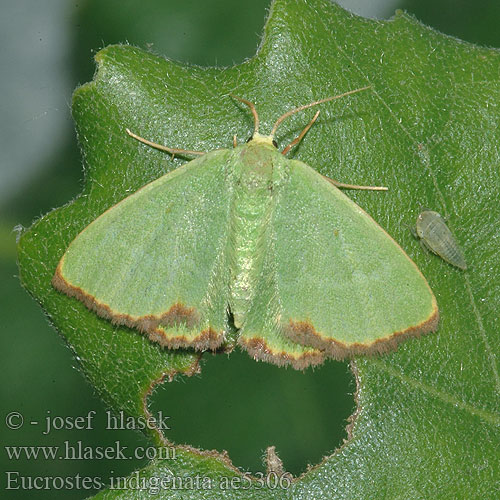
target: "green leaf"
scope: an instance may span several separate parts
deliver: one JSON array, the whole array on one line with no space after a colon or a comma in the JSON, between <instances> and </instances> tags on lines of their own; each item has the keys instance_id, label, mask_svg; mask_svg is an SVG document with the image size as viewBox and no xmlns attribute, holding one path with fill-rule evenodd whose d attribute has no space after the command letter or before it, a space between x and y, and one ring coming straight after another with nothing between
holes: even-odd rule
<instances>
[{"instance_id":1,"label":"green leaf","mask_svg":"<svg viewBox=\"0 0 500 500\"><path fill-rule=\"evenodd\" d=\"M251 116L226 96L230 92L255 102L258 108L263 132L269 131L274 119L292 107L370 84L374 90L323 106L321 116L292 155L333 179L356 184L388 185L389 193L351 192L347 193L394 237L423 272L437 298L442 318L438 332L403 344L396 353L372 359L357 358L352 365L358 381L357 410L348 443L295 481L289 489L261 487L254 481L251 491L236 487L223 493L229 498L492 498L500 467L497 448L500 437L498 354L500 338L498 328L500 255L498 251L499 143L500 54L496 50L479 48L435 32L402 13L389 21L366 20L352 15L325 0L275 0L257 57L235 67L225 69L186 67L129 46L108 47L97 55L99 70L94 81L75 91L73 110L86 167L86 183L80 198L38 220L19 242L21 281L39 302L81 360L82 369L111 407L144 416L146 394L162 376L196 371L197 359L192 353L164 351L131 330L113 327L77 302L55 291L49 284L58 261L72 239L98 215L141 186L185 162L136 145L124 133L125 126L154 141L174 147L205 151L231 147L233 134L245 140L252 131ZM422 206L442 213L464 253L469 267L465 273L422 251L410 231ZM154 462L141 474L155 476L212 477L217 481L239 475L223 457L182 448L174 461ZM163 491L158 498L221 498L220 488ZM284 124L277 139L284 146L303 128L304 116L295 116ZM97 496L104 498L145 498L131 487L130 491L108 491Z\"/></svg>"}]
</instances>

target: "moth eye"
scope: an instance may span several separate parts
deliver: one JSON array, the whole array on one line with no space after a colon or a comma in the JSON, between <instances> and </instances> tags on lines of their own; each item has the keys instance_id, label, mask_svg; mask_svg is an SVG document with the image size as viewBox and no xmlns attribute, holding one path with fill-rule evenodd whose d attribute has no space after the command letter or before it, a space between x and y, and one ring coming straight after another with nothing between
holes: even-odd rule
<instances>
[{"instance_id":1,"label":"moth eye","mask_svg":"<svg viewBox=\"0 0 500 500\"><path fill-rule=\"evenodd\" d=\"M272 143L275 148L278 148L278 144L276 140L273 139Z\"/></svg>"},{"instance_id":2,"label":"moth eye","mask_svg":"<svg viewBox=\"0 0 500 500\"><path fill-rule=\"evenodd\" d=\"M250 136L246 141L246 143L249 143L253 138L253 136Z\"/></svg>"}]
</instances>

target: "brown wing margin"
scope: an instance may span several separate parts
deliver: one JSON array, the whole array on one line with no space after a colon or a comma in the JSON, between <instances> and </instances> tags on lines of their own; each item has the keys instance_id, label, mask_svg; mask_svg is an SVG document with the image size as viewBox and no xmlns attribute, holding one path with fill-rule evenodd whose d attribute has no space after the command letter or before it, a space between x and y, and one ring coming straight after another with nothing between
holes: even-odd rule
<instances>
[{"instance_id":1,"label":"brown wing margin","mask_svg":"<svg viewBox=\"0 0 500 500\"><path fill-rule=\"evenodd\" d=\"M105 319L116 325L121 325L136 329L140 332L147 334L151 341L157 342L164 347L172 349L187 348L193 348L200 351L215 350L224 342L224 336L222 331L218 332L210 328L200 331L199 335L190 340L184 335L166 337L163 327L174 327L179 324L183 324L187 327L194 329L199 322L199 315L193 307L188 307L183 304L177 303L172 305L167 312L159 316L151 315L137 317L115 312L106 304L99 301L79 287L71 285L62 276L60 262L52 279L52 285L58 290L81 301L88 309Z\"/></svg>"}]
</instances>

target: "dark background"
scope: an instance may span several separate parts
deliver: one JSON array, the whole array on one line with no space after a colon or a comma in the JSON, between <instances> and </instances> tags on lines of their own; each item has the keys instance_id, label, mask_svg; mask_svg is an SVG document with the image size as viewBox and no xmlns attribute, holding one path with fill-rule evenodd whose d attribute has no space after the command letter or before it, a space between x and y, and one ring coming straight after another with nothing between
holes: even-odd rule
<instances>
[{"instance_id":1,"label":"dark background","mask_svg":"<svg viewBox=\"0 0 500 500\"><path fill-rule=\"evenodd\" d=\"M150 444L141 434L131 431L107 431L105 427L106 409L78 369L78 363L69 348L48 323L42 311L20 286L16 276L14 225L29 226L35 218L71 200L81 190L82 168L70 113L71 89L92 79L94 71L93 55L105 45L126 41L178 61L201 65L232 65L252 56L257 48L269 4L267 0L240 3L233 0L153 0L140 2L128 0L89 0L71 3L64 0L19 1L3 7L0 34L2 53L0 164L0 362L2 367L0 433L2 446L64 445L65 441L94 447L112 445L116 441L130 449ZM296 475L338 447L346 436L346 420L353 410L354 381L346 363L328 362L321 368L303 373L254 362L245 354L235 353L230 356L208 356L203 365L203 375L166 384L153 397L153 409L171 416L169 438L178 443L188 443L207 449L226 449L236 465L252 472L263 470L262 458L265 447L274 443L287 469ZM425 23L445 33L478 44L496 47L500 46L500 3L496 1L469 2L465 0L344 1L342 5L361 14L388 19L397 7L406 10ZM19 472L21 476L126 476L148 460L63 461L47 459L11 460L2 448L1 489L5 488L7 471ZM43 435L46 416L84 416L96 410L93 430L62 430ZM86 498L93 490L23 490L6 492L7 498ZM8 430L3 419L10 412L19 411L26 420L20 430Z\"/></svg>"}]
</instances>

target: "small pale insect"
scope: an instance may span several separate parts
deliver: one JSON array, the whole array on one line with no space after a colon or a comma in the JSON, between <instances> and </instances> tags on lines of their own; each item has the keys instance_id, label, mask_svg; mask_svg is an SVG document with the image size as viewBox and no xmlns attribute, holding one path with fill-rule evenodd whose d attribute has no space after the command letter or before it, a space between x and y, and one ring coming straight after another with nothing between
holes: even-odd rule
<instances>
[{"instance_id":1,"label":"small pale insect","mask_svg":"<svg viewBox=\"0 0 500 500\"><path fill-rule=\"evenodd\" d=\"M461 269L465 270L467 267L463 253L446 224L444 219L438 212L427 210L419 214L416 223L416 234L424 246L431 251L436 254L449 263Z\"/></svg>"}]
</instances>

